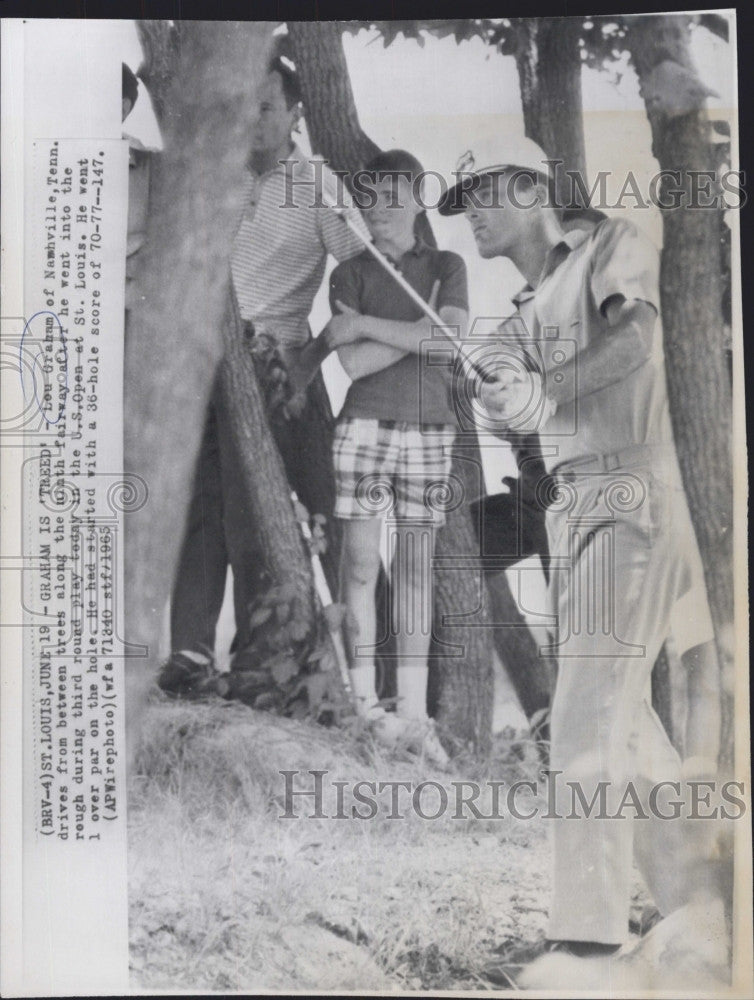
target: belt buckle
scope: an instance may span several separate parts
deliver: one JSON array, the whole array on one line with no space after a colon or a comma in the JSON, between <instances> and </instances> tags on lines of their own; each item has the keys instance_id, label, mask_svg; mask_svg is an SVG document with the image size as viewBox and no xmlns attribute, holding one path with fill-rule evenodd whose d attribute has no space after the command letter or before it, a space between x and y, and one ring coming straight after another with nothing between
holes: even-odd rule
<instances>
[{"instance_id":1,"label":"belt buckle","mask_svg":"<svg viewBox=\"0 0 754 1000\"><path fill-rule=\"evenodd\" d=\"M596 467L601 469L601 460L602 456L595 454L568 460L563 462L552 470L552 475L559 477L570 477L566 480L570 482L574 482L577 475L583 474Z\"/></svg>"}]
</instances>

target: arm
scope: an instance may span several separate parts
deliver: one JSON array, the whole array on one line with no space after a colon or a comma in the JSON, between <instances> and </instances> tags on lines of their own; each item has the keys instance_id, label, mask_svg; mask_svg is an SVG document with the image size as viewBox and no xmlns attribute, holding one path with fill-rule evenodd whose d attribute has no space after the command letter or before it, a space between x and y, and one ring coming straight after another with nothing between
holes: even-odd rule
<instances>
[{"instance_id":1,"label":"arm","mask_svg":"<svg viewBox=\"0 0 754 1000\"><path fill-rule=\"evenodd\" d=\"M374 341L365 340L346 344L337 349L338 357L346 373L353 381L385 369L398 361L409 352Z\"/></svg>"},{"instance_id":2,"label":"arm","mask_svg":"<svg viewBox=\"0 0 754 1000\"><path fill-rule=\"evenodd\" d=\"M331 276L330 301L333 317L317 339L321 347L321 360L333 350L337 350L340 361L347 375L354 380L384 369L402 358L407 351L366 340L360 340L355 321L362 319L360 312L361 288L355 269L348 265L340 265Z\"/></svg>"},{"instance_id":3,"label":"arm","mask_svg":"<svg viewBox=\"0 0 754 1000\"><path fill-rule=\"evenodd\" d=\"M340 262L344 261L360 253L364 248L364 241L369 242L371 238L363 219L350 194L340 178L333 174L328 167L320 163L315 170L315 177L321 171L322 191L322 204L315 206L317 223L320 239L325 250ZM361 239L353 232L341 214L329 205L344 209L344 214L362 235Z\"/></svg>"},{"instance_id":4,"label":"arm","mask_svg":"<svg viewBox=\"0 0 754 1000\"><path fill-rule=\"evenodd\" d=\"M576 384L576 396L581 397L587 396L620 381L647 361L651 355L654 329L656 324L657 314L653 306L647 302L638 300L628 300L616 295L606 305L604 310L609 326L606 335L579 353L562 367L564 377L560 383L547 384L547 395L558 405L572 402L574 398L573 388Z\"/></svg>"},{"instance_id":5,"label":"arm","mask_svg":"<svg viewBox=\"0 0 754 1000\"><path fill-rule=\"evenodd\" d=\"M317 339L322 349L322 359L333 350L337 350L340 361L347 375L354 380L389 367L405 355L405 350L361 339L355 324L362 319L360 311L362 291L358 268L348 264L335 268L330 283L330 301L333 317Z\"/></svg>"},{"instance_id":6,"label":"arm","mask_svg":"<svg viewBox=\"0 0 754 1000\"><path fill-rule=\"evenodd\" d=\"M624 220L606 220L594 232L595 245L589 285L594 304L607 320L608 328L590 347L580 352L566 367L565 376L572 376L578 368L578 397L587 396L620 381L647 361L651 355L657 316L659 312L659 257L656 249L633 224ZM548 395L556 404L572 402L573 394L569 389L574 380L566 377L559 385L547 386Z\"/></svg>"},{"instance_id":7,"label":"arm","mask_svg":"<svg viewBox=\"0 0 754 1000\"><path fill-rule=\"evenodd\" d=\"M522 432L539 430L561 405L572 403L575 398L582 398L620 381L647 361L651 354L654 329L657 317L656 309L646 301L628 300L616 294L605 305L604 311L608 322L608 329L602 337L565 364L561 370L565 377L559 382L544 378L542 372L533 372L525 378L506 372L481 384L479 395L489 414L505 423L510 420L510 429ZM540 395L546 396L542 408L532 419L516 419L526 411L531 411L531 400Z\"/></svg>"},{"instance_id":8,"label":"arm","mask_svg":"<svg viewBox=\"0 0 754 1000\"><path fill-rule=\"evenodd\" d=\"M594 303L607 320L607 328L597 340L568 363L564 378L557 384L551 379L543 384L542 375L533 374L524 378L498 378L483 386L480 394L485 405L496 418L511 421L512 430L538 430L560 405L574 402L574 383L577 397L584 397L618 382L647 361L652 351L654 330L659 309L659 257L655 248L632 223L622 220L606 220L596 228L592 237L595 241L589 287ZM514 418L526 408L525 398L545 390L547 396L539 417L519 424ZM537 420L538 427L527 426Z\"/></svg>"},{"instance_id":9,"label":"arm","mask_svg":"<svg viewBox=\"0 0 754 1000\"><path fill-rule=\"evenodd\" d=\"M408 353L420 354L432 336L432 321L425 317L413 322L390 320L370 315L361 315L353 309L353 303L334 293L331 300L338 312L325 332L333 348L338 350L345 367L352 366L356 378L386 367ZM468 291L465 265L461 257L454 253L444 252L438 257L438 269L427 304L438 313L442 321L450 328L448 332L452 340L465 336L468 320Z\"/></svg>"},{"instance_id":10,"label":"arm","mask_svg":"<svg viewBox=\"0 0 754 1000\"><path fill-rule=\"evenodd\" d=\"M403 352L420 354L425 346L428 339L432 338L433 323L427 316L413 322L387 320L372 316L359 316L355 322L355 333L359 339L373 341L399 349ZM448 327L457 328L459 333L453 339L460 338L465 333L468 320L468 315L466 311L455 306L444 306L439 311L439 316Z\"/></svg>"},{"instance_id":11,"label":"arm","mask_svg":"<svg viewBox=\"0 0 754 1000\"><path fill-rule=\"evenodd\" d=\"M427 317L415 322L406 322L387 320L355 314L352 318L354 323L351 328L348 323L331 323L324 334L334 345L344 369L353 380L384 369L410 353L420 353L428 340L432 338L433 325ZM439 311L440 318L451 328L451 336L458 330L457 337L466 329L467 315L465 311L452 306L446 306ZM339 340L346 337L351 339L338 345Z\"/></svg>"},{"instance_id":12,"label":"arm","mask_svg":"<svg viewBox=\"0 0 754 1000\"><path fill-rule=\"evenodd\" d=\"M353 381L390 366L408 353L370 340L345 344L337 351L341 364L347 374ZM294 394L303 393L324 361L331 352L324 333L313 339L304 347L297 359L289 368L289 378Z\"/></svg>"}]
</instances>

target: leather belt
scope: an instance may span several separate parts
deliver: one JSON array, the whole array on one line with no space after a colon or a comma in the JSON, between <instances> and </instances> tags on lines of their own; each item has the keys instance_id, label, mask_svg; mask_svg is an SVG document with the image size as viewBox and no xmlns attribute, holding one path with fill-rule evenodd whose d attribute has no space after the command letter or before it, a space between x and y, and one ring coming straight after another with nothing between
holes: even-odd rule
<instances>
[{"instance_id":1,"label":"leather belt","mask_svg":"<svg viewBox=\"0 0 754 1000\"><path fill-rule=\"evenodd\" d=\"M590 454L563 461L552 469L550 475L557 477L574 473L601 472L611 472L645 463L653 463L663 456L671 456L673 447L667 444L659 445L642 444L630 446L612 453L598 454Z\"/></svg>"}]
</instances>

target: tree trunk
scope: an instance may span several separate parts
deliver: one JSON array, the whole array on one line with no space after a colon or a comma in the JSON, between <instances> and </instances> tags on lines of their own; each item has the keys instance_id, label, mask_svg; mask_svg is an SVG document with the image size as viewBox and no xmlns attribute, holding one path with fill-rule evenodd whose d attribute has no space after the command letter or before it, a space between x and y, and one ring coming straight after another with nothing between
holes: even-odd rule
<instances>
[{"instance_id":1,"label":"tree trunk","mask_svg":"<svg viewBox=\"0 0 754 1000\"><path fill-rule=\"evenodd\" d=\"M307 128L313 151L325 157L333 169L347 172L344 178L346 184L351 190L351 174L363 168L380 150L361 128L355 103L342 44L343 26L337 21L289 22L287 26L294 59L301 83ZM423 213L416 220L416 233L431 246L437 246L427 215Z\"/></svg>"},{"instance_id":2,"label":"tree trunk","mask_svg":"<svg viewBox=\"0 0 754 1000\"><path fill-rule=\"evenodd\" d=\"M365 134L359 122L342 44L342 25L336 21L318 21L304 22L288 21L287 26L295 63L304 97L304 113L313 151L325 156L335 169L346 171L350 174L362 168L366 162L380 151L378 146Z\"/></svg>"},{"instance_id":3,"label":"tree trunk","mask_svg":"<svg viewBox=\"0 0 754 1000\"><path fill-rule=\"evenodd\" d=\"M184 22L179 21L171 22L163 20L143 21L136 21L137 32L143 51L143 60L137 72L149 91L154 111L160 125L164 124L169 111L166 105L166 99L177 70L180 51L181 28Z\"/></svg>"},{"instance_id":4,"label":"tree trunk","mask_svg":"<svg viewBox=\"0 0 754 1000\"><path fill-rule=\"evenodd\" d=\"M289 22L288 27L295 62L301 79L308 129L313 149L325 157L333 169L351 171L363 167L365 160L380 150L365 134L359 123L342 45L342 27L336 22ZM445 627L435 624L437 637L463 649L462 657L440 657L436 646L434 658L440 682L437 703L439 719L459 741L483 748L489 740L492 712L492 656L490 630L461 624ZM479 603L482 580L480 570L451 568L441 560L435 578L435 622L439 623L465 615ZM437 552L438 557L468 557L479 551L467 503L449 515L447 524L439 534ZM389 606L384 589L380 588L384 601L378 599L378 608L383 619ZM436 245L425 215L426 230L421 236ZM390 676L394 672L382 656L382 672Z\"/></svg>"},{"instance_id":5,"label":"tree trunk","mask_svg":"<svg viewBox=\"0 0 754 1000\"><path fill-rule=\"evenodd\" d=\"M474 440L469 446L468 435L459 435L454 446L451 475L458 478L464 492L464 502L448 512L446 524L438 533L433 577L435 590L433 640L430 652L434 679L429 691L430 703L434 705L437 718L459 743L483 754L489 749L493 708L493 656L491 632L504 631L486 627L477 614L486 608L485 576L482 572L478 541L469 508L470 501L479 491L479 478L482 472L478 446Z\"/></svg>"},{"instance_id":6,"label":"tree trunk","mask_svg":"<svg viewBox=\"0 0 754 1000\"><path fill-rule=\"evenodd\" d=\"M653 152L663 170L680 171L681 185L673 178L673 188L682 188L686 201L677 208L663 209L663 245L660 288L670 410L682 476L703 561L723 679L732 675L733 654L732 419L731 385L727 369L722 308L723 281L720 263L720 244L723 222L720 208L688 208L692 195L692 171L716 170L717 164L703 108L705 89L697 79L688 44L688 19L677 15L627 18L629 50L641 84L652 132ZM685 71L685 97L695 95L692 108L672 94L656 94L656 66L668 62ZM732 690L723 689L722 760L732 763Z\"/></svg>"},{"instance_id":7,"label":"tree trunk","mask_svg":"<svg viewBox=\"0 0 754 1000\"><path fill-rule=\"evenodd\" d=\"M289 499L291 490L276 442L269 427L265 406L258 382L252 351L243 334L243 327L233 294L229 288L228 307L223 325L224 356L220 366L221 390L240 467L244 494L248 501L250 520L256 528L256 540L261 566L275 585L291 585L296 616L311 630L314 622L314 583L311 565L300 527Z\"/></svg>"},{"instance_id":8,"label":"tree trunk","mask_svg":"<svg viewBox=\"0 0 754 1000\"><path fill-rule=\"evenodd\" d=\"M146 242L136 279L144 296L131 312L126 341L125 376L125 470L142 478L148 491L148 503L128 515L126 539L126 641L139 645L127 667L127 694L130 756L136 748L143 703L153 679L153 662L181 541L190 490L215 368L222 354L221 325L227 296L228 260L252 115L255 75L261 72L273 25L262 23L184 22L174 76L164 92L162 124L165 147L160 168L154 172L151 210Z\"/></svg>"},{"instance_id":9,"label":"tree trunk","mask_svg":"<svg viewBox=\"0 0 754 1000\"><path fill-rule=\"evenodd\" d=\"M514 598L505 571L493 571L486 574L486 584L490 602L490 611L494 621L505 622L507 626L493 629L493 636L500 659L512 682L524 713L530 719L538 712L549 707L555 680L555 660L542 654Z\"/></svg>"},{"instance_id":10,"label":"tree trunk","mask_svg":"<svg viewBox=\"0 0 754 1000\"><path fill-rule=\"evenodd\" d=\"M569 204L571 200L571 183L565 174L565 170L578 171L586 184L586 171L579 39L583 24L583 18L528 18L513 21L514 30L513 53L517 63L526 136L538 143L551 159L563 161L562 167L558 166L555 176L556 190L559 204ZM574 189L575 201L579 204L578 189Z\"/></svg>"}]
</instances>

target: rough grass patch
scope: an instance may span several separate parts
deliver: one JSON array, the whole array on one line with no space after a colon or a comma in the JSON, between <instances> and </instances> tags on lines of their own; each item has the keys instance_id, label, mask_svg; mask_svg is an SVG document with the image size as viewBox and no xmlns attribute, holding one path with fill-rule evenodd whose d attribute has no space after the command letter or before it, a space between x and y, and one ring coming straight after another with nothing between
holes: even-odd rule
<instances>
[{"instance_id":1,"label":"rough grass patch","mask_svg":"<svg viewBox=\"0 0 754 1000\"><path fill-rule=\"evenodd\" d=\"M513 780L522 775L522 756L504 739L486 762L459 760L450 774L429 771L415 758L398 759L379 751L364 733L322 728L304 720L289 720L218 700L180 704L160 697L150 707L146 737L133 778L129 806L129 832L132 966L135 986L164 989L255 990L481 989L488 985L479 975L496 942L541 934L547 888L547 857L538 825L505 820L454 820L449 814L431 822L410 813L396 822L381 815L372 821L310 819L282 820L282 770L327 770L332 778L351 782L367 778L411 781L486 778ZM514 900L522 879L532 894Z\"/></svg>"}]
</instances>

